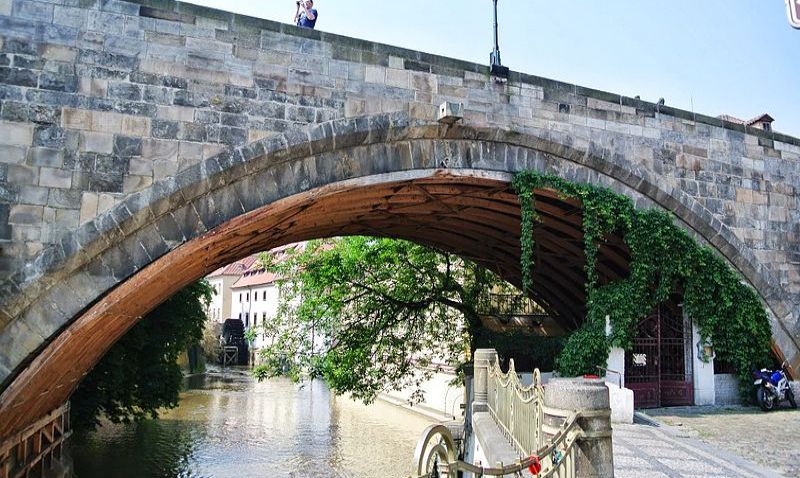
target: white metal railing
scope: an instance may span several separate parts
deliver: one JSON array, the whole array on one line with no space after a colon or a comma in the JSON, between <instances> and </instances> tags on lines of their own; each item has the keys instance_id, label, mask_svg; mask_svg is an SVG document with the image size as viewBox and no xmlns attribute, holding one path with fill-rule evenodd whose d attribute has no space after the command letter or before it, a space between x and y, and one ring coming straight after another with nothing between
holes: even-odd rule
<instances>
[{"instance_id":1,"label":"white metal railing","mask_svg":"<svg viewBox=\"0 0 800 478\"><path fill-rule=\"evenodd\" d=\"M533 373L533 382L526 387L522 384L516 372L513 359L510 359L508 372L503 373L498 360L489 365L487 377L487 389L488 393L487 402L490 414L511 443L523 456L540 449L542 445L543 409L544 394L541 381L541 374L537 368Z\"/></svg>"},{"instance_id":2,"label":"white metal railing","mask_svg":"<svg viewBox=\"0 0 800 478\"><path fill-rule=\"evenodd\" d=\"M482 403L481 413L487 412L520 458L512 463L499 463L489 467L463 461L458 456L465 451L460 450L449 429L443 425L433 425L427 428L415 451L412 474L412 478L456 478L459 472L471 473L476 477L501 476L535 476L541 478L576 478L578 453L585 455L587 451L576 446L578 439L590 443L611 438L610 419L610 408L565 410L544 405L544 390L539 370L534 371L532 384L523 386L511 359L507 373L502 372L495 350L484 349L475 354L475 404ZM590 424L588 430L581 427L585 422ZM597 420L605 424L610 426L598 426Z\"/></svg>"},{"instance_id":3,"label":"white metal railing","mask_svg":"<svg viewBox=\"0 0 800 478\"><path fill-rule=\"evenodd\" d=\"M456 478L459 471L471 473L476 477L493 476L536 476L540 478L575 478L576 440L592 433L585 433L578 424L578 419L588 413L573 412L564 422L547 444L525 458L509 464L500 463L494 467L485 467L465 462L457 458L457 449L451 433L448 428L442 425L432 425L427 428L417 446L414 457L413 478L426 478L439 477Z\"/></svg>"},{"instance_id":4,"label":"white metal railing","mask_svg":"<svg viewBox=\"0 0 800 478\"><path fill-rule=\"evenodd\" d=\"M487 404L490 415L520 456L524 457L513 463L484 467L457 459L457 448L449 429L442 425L431 425L425 432L416 449L412 477L417 478L444 477L455 478L459 471L471 473L477 476L536 476L542 478L575 478L576 439L587 435L578 424L579 417L596 415L596 412L569 412L568 416L562 411L544 407L544 393L539 370L534 370L532 383L526 386L522 384L516 372L513 360L509 362L509 370L504 374L496 357L487 367ZM561 427L551 427L544 424L544 413L561 421Z\"/></svg>"}]
</instances>

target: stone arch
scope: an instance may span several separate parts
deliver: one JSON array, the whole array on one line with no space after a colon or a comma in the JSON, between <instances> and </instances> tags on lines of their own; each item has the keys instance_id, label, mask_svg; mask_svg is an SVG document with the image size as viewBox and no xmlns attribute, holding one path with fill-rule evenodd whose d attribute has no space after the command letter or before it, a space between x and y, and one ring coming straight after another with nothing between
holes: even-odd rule
<instances>
[{"instance_id":1,"label":"stone arch","mask_svg":"<svg viewBox=\"0 0 800 478\"><path fill-rule=\"evenodd\" d=\"M671 211L695 236L713 246L748 279L778 319L788 314L789 308L781 301L776 282L732 232L696 201L679 189L664 190L657 179L622 154L590 144L574 145L571 140L529 136L507 130L441 125L400 113L326 122L306 130L264 139L240 149L223 152L169 179L128 197L117 206L63 239L59 245L43 252L38 259L4 287L4 313L11 321L0 333L0 371L4 378L0 406L0 437L22 426L27 418L41 415L64 401L82 375L93 366L105 350L139 318L177 289L226 263L257 250L325 234L369 232L369 228L350 229L345 219L318 216L301 230L292 217L341 192L375 189L363 202L380 201L383 193L416 181L451 182L485 189L487 195L495 188L507 189L512 173L526 169L555 173L569 180L604 185L633 198L639 206L657 206ZM488 231L473 219L457 222L458 226L470 227L462 252L490 264L497 261L507 267L505 276L514 281L514 238L495 250L479 239ZM413 239L447 248L452 241L442 229L427 237L422 229L414 234L392 231L384 224L384 234ZM772 328L780 349L797 362L799 349L780 319L775 321ZM263 239L267 227L275 235L271 242ZM562 200L563 207L579 207ZM136 294L143 290L154 290L152 294Z\"/></svg>"}]
</instances>

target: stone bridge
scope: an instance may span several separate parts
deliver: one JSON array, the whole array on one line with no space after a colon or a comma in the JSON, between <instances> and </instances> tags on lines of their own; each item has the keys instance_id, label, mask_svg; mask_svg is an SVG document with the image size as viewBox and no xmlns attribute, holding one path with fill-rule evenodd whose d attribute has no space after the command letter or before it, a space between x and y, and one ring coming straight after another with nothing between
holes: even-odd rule
<instances>
[{"instance_id":1,"label":"stone bridge","mask_svg":"<svg viewBox=\"0 0 800 478\"><path fill-rule=\"evenodd\" d=\"M798 139L631 98L513 72L505 83L491 78L485 66L170 1L66 0L0 0L0 436L5 437L63 403L81 378L138 319L179 288L244 255L294 241L333 235L368 234L406 238L471 257L519 283L519 206L508 184L514 171L532 169L609 187L634 199L638 206L672 210L679 224L726 259L758 293L771 314L776 351L800 367L800 211L800 143ZM583 261L580 205L546 191L536 191L543 222L537 229L537 297L567 329L578 324L583 313ZM600 251L600 276L614 279L625 274L626 249L614 238ZM437 122L437 106L446 101L463 104L463 121L452 125Z\"/></svg>"}]
</instances>

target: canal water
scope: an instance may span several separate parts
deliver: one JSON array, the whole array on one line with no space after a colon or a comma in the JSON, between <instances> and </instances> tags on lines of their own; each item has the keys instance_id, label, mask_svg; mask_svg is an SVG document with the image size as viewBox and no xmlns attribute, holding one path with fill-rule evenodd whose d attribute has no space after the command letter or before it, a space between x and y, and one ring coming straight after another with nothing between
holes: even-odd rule
<instances>
[{"instance_id":1,"label":"canal water","mask_svg":"<svg viewBox=\"0 0 800 478\"><path fill-rule=\"evenodd\" d=\"M70 450L77 478L166 478L179 477L194 478L307 477L387 478L409 476L415 444L431 421L409 411L380 401L367 406L344 397L337 397L319 380L299 385L283 378L258 383L245 371L208 374L195 379L181 396L179 408L163 412L161 419L126 425L107 424L86 436L73 436Z\"/></svg>"}]
</instances>

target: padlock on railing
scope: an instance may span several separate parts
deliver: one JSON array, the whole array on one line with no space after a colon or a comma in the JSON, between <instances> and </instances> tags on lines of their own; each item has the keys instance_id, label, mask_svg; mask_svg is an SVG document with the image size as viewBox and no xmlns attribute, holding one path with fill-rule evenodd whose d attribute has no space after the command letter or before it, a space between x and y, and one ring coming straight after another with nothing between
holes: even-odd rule
<instances>
[{"instance_id":1,"label":"padlock on railing","mask_svg":"<svg viewBox=\"0 0 800 478\"><path fill-rule=\"evenodd\" d=\"M534 455L533 454L530 458L534 461L528 466L528 470L532 475L537 476L541 471L542 467L538 457Z\"/></svg>"}]
</instances>

